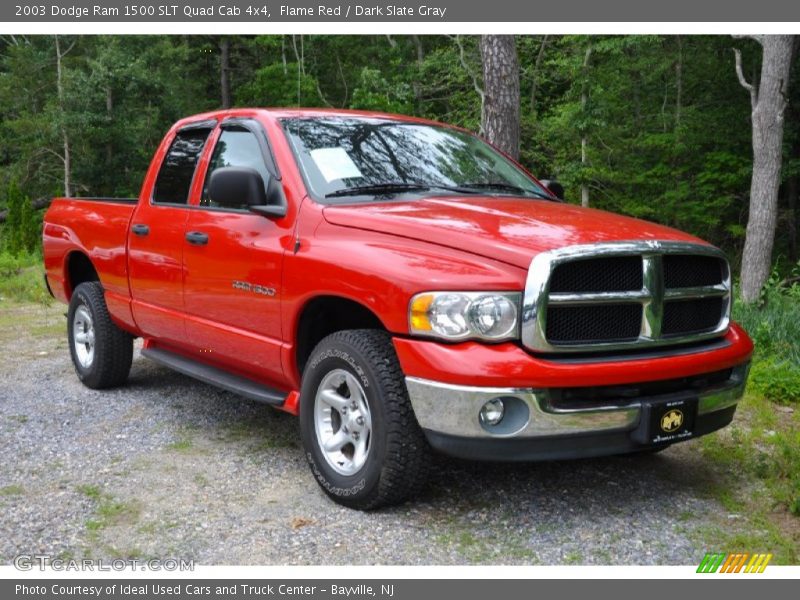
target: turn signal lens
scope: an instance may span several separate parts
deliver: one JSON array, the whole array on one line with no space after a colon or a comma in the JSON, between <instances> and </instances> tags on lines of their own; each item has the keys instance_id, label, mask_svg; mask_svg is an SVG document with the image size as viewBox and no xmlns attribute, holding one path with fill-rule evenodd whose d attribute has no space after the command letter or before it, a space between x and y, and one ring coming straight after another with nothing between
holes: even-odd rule
<instances>
[{"instance_id":1,"label":"turn signal lens","mask_svg":"<svg viewBox=\"0 0 800 600\"><path fill-rule=\"evenodd\" d=\"M428 317L428 312L434 299L434 294L421 294L414 297L410 306L410 325L412 330L420 331L431 331L431 326Z\"/></svg>"}]
</instances>

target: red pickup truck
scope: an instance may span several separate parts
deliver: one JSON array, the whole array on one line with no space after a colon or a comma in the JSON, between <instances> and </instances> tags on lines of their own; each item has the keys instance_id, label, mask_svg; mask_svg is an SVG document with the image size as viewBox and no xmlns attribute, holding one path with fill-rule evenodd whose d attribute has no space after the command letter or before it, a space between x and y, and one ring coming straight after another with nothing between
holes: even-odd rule
<instances>
[{"instance_id":1,"label":"red pickup truck","mask_svg":"<svg viewBox=\"0 0 800 600\"><path fill-rule=\"evenodd\" d=\"M78 377L91 389L122 385L131 367L134 337L143 337L142 355L178 371L300 416L304 449L313 474L327 494L343 505L367 510L409 498L424 484L431 449L474 460L542 460L652 451L717 430L731 422L745 383L753 343L730 318L732 298L730 268L722 252L697 238L663 226L567 204L509 158L467 131L420 119L374 113L289 109L240 109L196 115L174 124L155 153L138 199L58 198L46 213L43 236L47 284L56 298L67 303L69 348Z\"/></svg>"}]
</instances>

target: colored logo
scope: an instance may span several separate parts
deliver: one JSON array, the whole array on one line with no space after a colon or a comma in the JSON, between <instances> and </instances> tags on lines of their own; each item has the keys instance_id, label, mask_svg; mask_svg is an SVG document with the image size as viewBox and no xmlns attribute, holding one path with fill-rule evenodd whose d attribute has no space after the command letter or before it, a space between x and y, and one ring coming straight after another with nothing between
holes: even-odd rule
<instances>
[{"instance_id":1,"label":"colored logo","mask_svg":"<svg viewBox=\"0 0 800 600\"><path fill-rule=\"evenodd\" d=\"M673 409L663 415L660 425L662 430L667 433L675 431L681 427L684 421L684 416L681 410Z\"/></svg>"},{"instance_id":2,"label":"colored logo","mask_svg":"<svg viewBox=\"0 0 800 600\"><path fill-rule=\"evenodd\" d=\"M707 553L701 562L697 569L696 573L763 573L767 566L773 556L772 554L760 553L753 554L745 553L734 553L730 554L718 553Z\"/></svg>"}]
</instances>

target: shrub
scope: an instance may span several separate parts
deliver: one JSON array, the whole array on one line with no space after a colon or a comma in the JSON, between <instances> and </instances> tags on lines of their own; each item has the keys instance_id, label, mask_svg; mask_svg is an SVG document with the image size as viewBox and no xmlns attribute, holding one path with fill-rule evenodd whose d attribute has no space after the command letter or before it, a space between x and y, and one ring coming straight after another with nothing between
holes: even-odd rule
<instances>
[{"instance_id":1,"label":"shrub","mask_svg":"<svg viewBox=\"0 0 800 600\"><path fill-rule=\"evenodd\" d=\"M763 359L770 356L774 356L800 367L800 287L797 283L788 287L781 287L778 273L773 273L763 291L760 302L751 304L745 304L737 300L734 305L733 318L745 328L754 341L758 358ZM800 269L800 264L795 269L795 275Z\"/></svg>"},{"instance_id":2,"label":"shrub","mask_svg":"<svg viewBox=\"0 0 800 600\"><path fill-rule=\"evenodd\" d=\"M19 257L13 256L10 253L4 252L0 254L0 278L6 279L19 274L23 268L22 261Z\"/></svg>"},{"instance_id":3,"label":"shrub","mask_svg":"<svg viewBox=\"0 0 800 600\"><path fill-rule=\"evenodd\" d=\"M52 299L46 289L43 278L44 274L40 256L36 254L22 254L18 256L13 256L7 252L1 252L0 257L0 300L12 300L24 302L34 302L49 305Z\"/></svg>"},{"instance_id":4,"label":"shrub","mask_svg":"<svg viewBox=\"0 0 800 600\"><path fill-rule=\"evenodd\" d=\"M12 181L0 196L4 196L7 207L7 214L6 221L2 229L3 250L13 256L18 256L36 251L40 243L41 222L39 216L33 208L30 198L22 192L16 182Z\"/></svg>"},{"instance_id":5,"label":"shrub","mask_svg":"<svg viewBox=\"0 0 800 600\"><path fill-rule=\"evenodd\" d=\"M752 388L768 399L780 403L800 403L800 366L787 360L772 356L764 358L758 356L751 367L750 384Z\"/></svg>"}]
</instances>

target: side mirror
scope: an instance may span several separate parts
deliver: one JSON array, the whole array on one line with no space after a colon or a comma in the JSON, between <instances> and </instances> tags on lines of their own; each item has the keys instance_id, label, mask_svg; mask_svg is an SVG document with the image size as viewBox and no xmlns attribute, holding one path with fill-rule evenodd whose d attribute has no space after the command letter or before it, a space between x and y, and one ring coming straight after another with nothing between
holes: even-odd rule
<instances>
[{"instance_id":1,"label":"side mirror","mask_svg":"<svg viewBox=\"0 0 800 600\"><path fill-rule=\"evenodd\" d=\"M554 180L548 180L544 179L539 181L552 193L561 200L564 200L564 189L562 185L558 181Z\"/></svg>"},{"instance_id":2,"label":"side mirror","mask_svg":"<svg viewBox=\"0 0 800 600\"><path fill-rule=\"evenodd\" d=\"M245 167L222 167L213 171L210 178L208 191L211 199L222 207L241 208L244 204L250 211L267 216L283 217L286 213L286 206L282 199L279 182L270 177L266 190L262 176L256 169Z\"/></svg>"}]
</instances>

